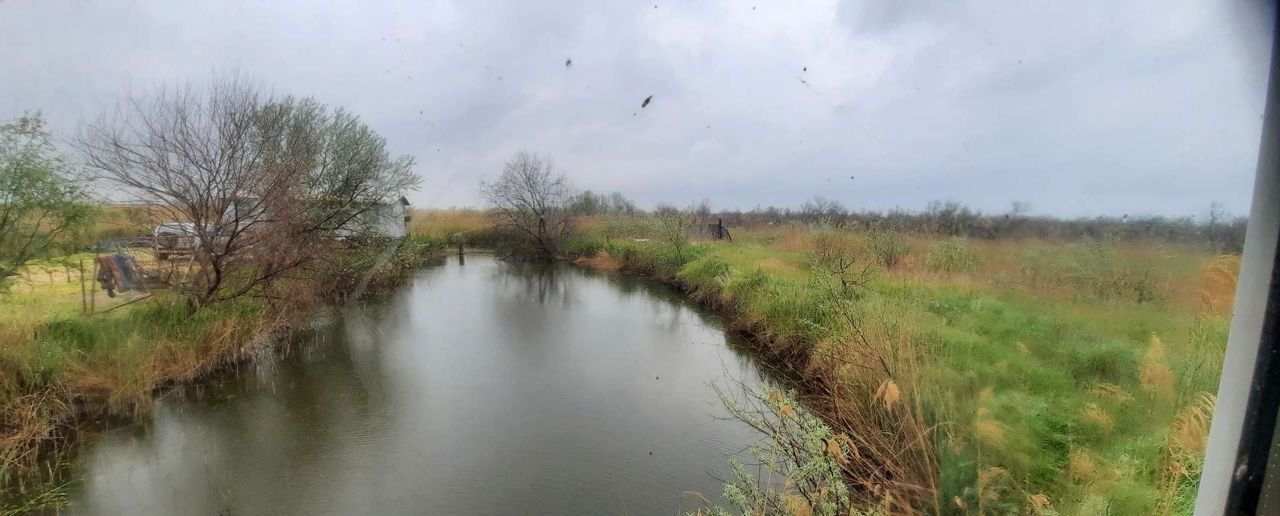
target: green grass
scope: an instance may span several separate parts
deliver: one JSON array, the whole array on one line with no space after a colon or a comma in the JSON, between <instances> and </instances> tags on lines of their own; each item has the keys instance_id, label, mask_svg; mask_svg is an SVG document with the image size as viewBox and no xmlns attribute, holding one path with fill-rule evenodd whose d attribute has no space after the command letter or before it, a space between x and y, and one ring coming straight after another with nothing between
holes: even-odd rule
<instances>
[{"instance_id":1,"label":"green grass","mask_svg":"<svg viewBox=\"0 0 1280 516\"><path fill-rule=\"evenodd\" d=\"M1227 318L1196 314L1187 295L1197 269L1211 257L1186 250L1161 249L1168 259L1155 260L1135 249L1089 241L1068 245L1053 260L1030 251L1021 271L1009 271L1008 257L983 252L960 240L934 244L925 259L927 268L882 275L866 295L851 301L869 312L892 314L892 319L877 322L911 329L909 347L921 357L917 383L903 389L920 400L932 424L942 512L969 513L981 504L989 512L1031 512L1031 495L1045 495L1050 507L1062 514L1092 514L1108 506L1112 514L1190 513L1201 458L1193 454L1180 473L1170 455L1176 421L1201 393L1215 393L1228 329ZM694 297L728 307L736 323L750 327L767 340L811 350L825 340L844 339L827 296L805 262L799 236L776 231L763 237L740 236L738 243L697 242L678 256L660 243L620 240L589 242L592 234L579 235L575 248L593 252L602 248L625 269L684 284ZM1068 293L1036 290L1033 275L1067 278ZM1063 249L1062 244L1026 242L1024 249ZM1162 343L1163 359L1153 353L1153 335ZM1158 276L1172 280L1161 284L1141 279ZM987 260L1007 270L982 269ZM843 347L850 357L858 360L856 347ZM870 307L892 305L892 310L872 311ZM979 493L979 476L989 474ZM1168 389L1158 379L1170 377Z\"/></svg>"}]
</instances>

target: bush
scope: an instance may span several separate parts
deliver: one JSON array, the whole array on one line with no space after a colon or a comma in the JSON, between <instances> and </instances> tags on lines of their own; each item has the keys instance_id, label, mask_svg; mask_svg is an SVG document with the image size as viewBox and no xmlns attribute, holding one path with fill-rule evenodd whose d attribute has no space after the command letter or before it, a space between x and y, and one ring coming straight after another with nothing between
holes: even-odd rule
<instances>
[{"instance_id":1,"label":"bush","mask_svg":"<svg viewBox=\"0 0 1280 516\"><path fill-rule=\"evenodd\" d=\"M869 238L869 248L879 262L887 269L893 269L910 253L910 246L906 239L898 232L892 231L877 230L872 232Z\"/></svg>"},{"instance_id":2,"label":"bush","mask_svg":"<svg viewBox=\"0 0 1280 516\"><path fill-rule=\"evenodd\" d=\"M811 248L807 256L810 266L817 278L838 284L840 295L848 295L867 288L876 276L874 266L864 263L858 256L858 243L849 232L833 229L820 229L813 234Z\"/></svg>"},{"instance_id":3,"label":"bush","mask_svg":"<svg viewBox=\"0 0 1280 516\"><path fill-rule=\"evenodd\" d=\"M562 248L562 252L565 256L574 257L595 255L604 248L604 243L595 238L581 234L574 234L565 242Z\"/></svg>"},{"instance_id":4,"label":"bush","mask_svg":"<svg viewBox=\"0 0 1280 516\"><path fill-rule=\"evenodd\" d=\"M932 271L947 273L972 272L976 269L978 259L977 252L969 246L966 240L961 237L955 237L938 243L932 246L926 258L926 264Z\"/></svg>"},{"instance_id":5,"label":"bush","mask_svg":"<svg viewBox=\"0 0 1280 516\"><path fill-rule=\"evenodd\" d=\"M1086 236L1064 253L1045 248L1027 250L1023 258L1023 271L1031 283L1037 285L1048 284L1065 285L1082 294L1102 299L1126 299L1144 303L1158 301L1167 297L1161 276L1155 272L1155 265L1146 260L1123 260L1117 255L1113 241L1096 239Z\"/></svg>"}]
</instances>

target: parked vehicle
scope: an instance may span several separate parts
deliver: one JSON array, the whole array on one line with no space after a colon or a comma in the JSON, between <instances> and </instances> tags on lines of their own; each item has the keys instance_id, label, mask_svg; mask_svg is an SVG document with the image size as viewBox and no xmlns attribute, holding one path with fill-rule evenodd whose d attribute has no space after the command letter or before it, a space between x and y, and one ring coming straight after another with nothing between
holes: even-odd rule
<instances>
[{"instance_id":1,"label":"parked vehicle","mask_svg":"<svg viewBox=\"0 0 1280 516\"><path fill-rule=\"evenodd\" d=\"M164 261L174 255L192 254L197 248L199 240L197 236L195 223L185 222L167 222L159 225L153 230L153 239L156 258Z\"/></svg>"}]
</instances>

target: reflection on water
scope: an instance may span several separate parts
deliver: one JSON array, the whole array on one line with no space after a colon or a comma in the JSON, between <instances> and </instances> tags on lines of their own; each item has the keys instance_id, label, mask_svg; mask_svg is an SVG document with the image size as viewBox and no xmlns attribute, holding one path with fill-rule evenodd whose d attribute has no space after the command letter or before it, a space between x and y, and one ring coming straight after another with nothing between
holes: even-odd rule
<instances>
[{"instance_id":1,"label":"reflection on water","mask_svg":"<svg viewBox=\"0 0 1280 516\"><path fill-rule=\"evenodd\" d=\"M396 296L383 302L348 309L293 352L265 360L213 385L169 394L148 423L113 429L88 443L78 462L71 512L89 514L351 514L669 513L698 506L698 498L680 493L696 490L716 499L727 471L726 456L737 453L759 436L735 421L726 421L711 384L728 376L755 386L762 382L751 360L734 352L717 324L668 292L630 279L596 275L569 267L507 263L474 254L423 272Z\"/></svg>"}]
</instances>

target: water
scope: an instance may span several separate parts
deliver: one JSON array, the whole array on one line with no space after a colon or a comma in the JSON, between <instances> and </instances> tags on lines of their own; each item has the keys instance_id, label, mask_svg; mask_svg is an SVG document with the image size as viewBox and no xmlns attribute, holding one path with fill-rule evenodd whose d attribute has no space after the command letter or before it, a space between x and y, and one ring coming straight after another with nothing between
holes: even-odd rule
<instances>
[{"instance_id":1,"label":"water","mask_svg":"<svg viewBox=\"0 0 1280 516\"><path fill-rule=\"evenodd\" d=\"M108 430L87 440L76 461L70 513L82 514L669 514L691 510L703 503L690 490L718 500L728 469L726 459L761 436L729 419L712 385L736 379L758 387L763 381L754 361L742 354L716 321L664 289L630 279L604 276L565 266L540 267L512 265L478 254L420 272L411 283L384 301L345 310L304 343L213 384L169 393L146 422Z\"/></svg>"}]
</instances>

